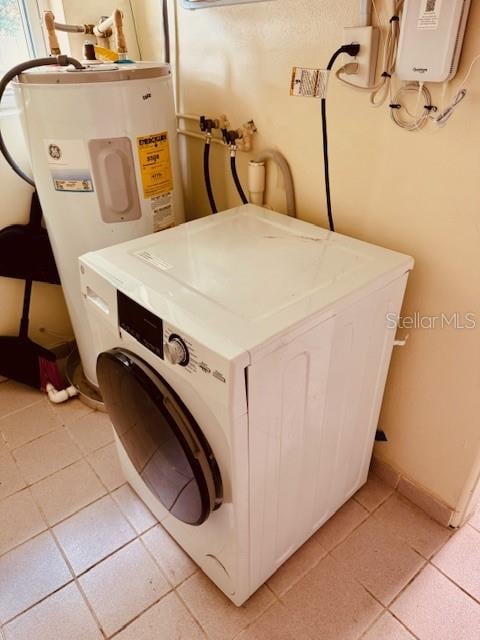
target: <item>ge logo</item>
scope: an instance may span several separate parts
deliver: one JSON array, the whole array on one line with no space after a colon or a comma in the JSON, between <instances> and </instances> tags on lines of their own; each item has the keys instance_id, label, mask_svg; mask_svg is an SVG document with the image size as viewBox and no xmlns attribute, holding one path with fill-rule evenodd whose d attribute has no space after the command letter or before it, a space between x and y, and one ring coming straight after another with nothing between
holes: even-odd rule
<instances>
[{"instance_id":1,"label":"ge logo","mask_svg":"<svg viewBox=\"0 0 480 640\"><path fill-rule=\"evenodd\" d=\"M62 154L61 150L59 146L55 144L50 144L48 148L48 152L51 158L55 160L59 160L61 158Z\"/></svg>"}]
</instances>

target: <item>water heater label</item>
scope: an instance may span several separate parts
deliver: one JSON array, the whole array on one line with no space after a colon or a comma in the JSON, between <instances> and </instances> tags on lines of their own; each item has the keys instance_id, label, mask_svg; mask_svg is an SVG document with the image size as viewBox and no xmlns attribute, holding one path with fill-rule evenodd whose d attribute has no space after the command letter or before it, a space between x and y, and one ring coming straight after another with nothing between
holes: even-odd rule
<instances>
[{"instance_id":1,"label":"water heater label","mask_svg":"<svg viewBox=\"0 0 480 640\"><path fill-rule=\"evenodd\" d=\"M138 154L142 179L143 190L145 199L150 199L173 191L173 184L168 137L168 133L165 131L159 133L138 137L137 140Z\"/></svg>"},{"instance_id":2,"label":"water heater label","mask_svg":"<svg viewBox=\"0 0 480 640\"><path fill-rule=\"evenodd\" d=\"M90 192L94 191L88 155L83 140L61 139L48 139L44 141L46 156L46 161L49 166L55 191L72 192Z\"/></svg>"},{"instance_id":3,"label":"water heater label","mask_svg":"<svg viewBox=\"0 0 480 640\"><path fill-rule=\"evenodd\" d=\"M417 23L417 28L421 30L436 30L439 25L439 19L442 2L442 0L422 0L420 8L420 14Z\"/></svg>"}]
</instances>

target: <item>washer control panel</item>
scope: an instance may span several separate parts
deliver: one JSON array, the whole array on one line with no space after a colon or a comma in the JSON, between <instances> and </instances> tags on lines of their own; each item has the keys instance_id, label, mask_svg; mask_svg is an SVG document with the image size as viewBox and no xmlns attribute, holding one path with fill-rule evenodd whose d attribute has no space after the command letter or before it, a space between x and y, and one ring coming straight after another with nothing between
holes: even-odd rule
<instances>
[{"instance_id":1,"label":"washer control panel","mask_svg":"<svg viewBox=\"0 0 480 640\"><path fill-rule=\"evenodd\" d=\"M190 355L189 350L184 340L178 335L172 333L164 344L164 353L167 360L172 364L186 367L189 363L190 359Z\"/></svg>"},{"instance_id":2,"label":"washer control panel","mask_svg":"<svg viewBox=\"0 0 480 640\"><path fill-rule=\"evenodd\" d=\"M208 386L218 389L219 384L223 386L227 381L227 367L225 361L216 353L193 340L178 329L146 309L128 296L117 290L118 328L127 333L146 348L160 358L166 360L169 364L180 367L187 374L194 374L202 378Z\"/></svg>"}]
</instances>

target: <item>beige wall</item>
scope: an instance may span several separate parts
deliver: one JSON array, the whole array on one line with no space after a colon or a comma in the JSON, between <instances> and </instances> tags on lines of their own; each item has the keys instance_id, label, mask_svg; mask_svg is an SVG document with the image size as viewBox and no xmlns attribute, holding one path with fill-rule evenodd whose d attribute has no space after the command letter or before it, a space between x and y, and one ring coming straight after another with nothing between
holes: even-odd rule
<instances>
[{"instance_id":1,"label":"beige wall","mask_svg":"<svg viewBox=\"0 0 480 640\"><path fill-rule=\"evenodd\" d=\"M392 125L387 108L371 109L366 96L331 81L328 101L333 197L338 231L411 254L416 260L404 307L404 313L476 312L480 320L480 219L479 215L480 65L473 75L468 98L444 130L409 134ZM235 125L253 117L259 129L256 147L277 147L289 160L294 174L300 218L325 226L325 216L319 104L316 100L290 98L288 92L291 66L325 66L329 56L341 43L343 26L354 24L357 0L277 0L271 2L190 12L179 9L181 104L182 111L215 115L225 110ZM458 506L467 483L476 473L480 448L479 331L411 330L407 347L394 353L380 424L390 441L376 445L376 454L453 508ZM159 0L134 3L143 58L162 59ZM187 206L191 218L208 212L201 174L201 142L188 141ZM222 208L239 203L229 184L226 153L215 147L215 191ZM473 55L480 52L480 0L473 1L459 79ZM283 207L282 194L273 170L271 205ZM240 172L245 184L247 157L240 158Z\"/></svg>"}]
</instances>

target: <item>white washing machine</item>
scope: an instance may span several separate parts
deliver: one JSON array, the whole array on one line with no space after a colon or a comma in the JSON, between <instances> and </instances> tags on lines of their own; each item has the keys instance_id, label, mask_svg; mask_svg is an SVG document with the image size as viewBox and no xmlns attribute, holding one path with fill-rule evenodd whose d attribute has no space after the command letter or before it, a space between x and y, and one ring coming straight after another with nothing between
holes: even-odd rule
<instances>
[{"instance_id":1,"label":"white washing machine","mask_svg":"<svg viewBox=\"0 0 480 640\"><path fill-rule=\"evenodd\" d=\"M97 370L99 384L116 433L117 444L126 478L167 530L235 604L240 605L366 481L395 331L387 321L387 314L399 313L412 258L375 246L249 204L245 206L191 222L170 230L84 255L80 260L82 289L99 356Z\"/></svg>"}]
</instances>

